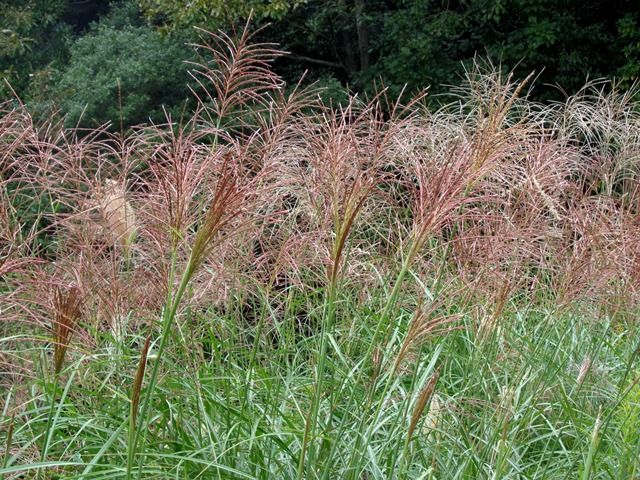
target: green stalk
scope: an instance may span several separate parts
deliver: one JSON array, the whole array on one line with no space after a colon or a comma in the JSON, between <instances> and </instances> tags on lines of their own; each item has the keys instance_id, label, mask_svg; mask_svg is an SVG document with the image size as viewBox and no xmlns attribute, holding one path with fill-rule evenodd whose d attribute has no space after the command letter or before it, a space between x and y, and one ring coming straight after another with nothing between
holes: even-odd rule
<instances>
[{"instance_id":1,"label":"green stalk","mask_svg":"<svg viewBox=\"0 0 640 480\"><path fill-rule=\"evenodd\" d=\"M135 415L133 411L134 406L131 404L129 416L128 448L127 461L126 479L130 480L132 471L133 463L133 458L134 460L137 444L137 432L135 419Z\"/></svg>"},{"instance_id":2,"label":"green stalk","mask_svg":"<svg viewBox=\"0 0 640 480\"><path fill-rule=\"evenodd\" d=\"M587 457L585 461L585 466L580 480L587 480L591 477L591 473L596 452L598 448L600 439L601 415L601 411L599 411L594 427L592 434Z\"/></svg>"},{"instance_id":3,"label":"green stalk","mask_svg":"<svg viewBox=\"0 0 640 480\"><path fill-rule=\"evenodd\" d=\"M7 438L5 444L5 452L2 464L3 469L7 467L10 455L10 448L12 443L12 439L14 430L15 420L15 412L11 417L7 433ZM0 480L2 480L6 477L2 473L0 476Z\"/></svg>"},{"instance_id":4,"label":"green stalk","mask_svg":"<svg viewBox=\"0 0 640 480\"><path fill-rule=\"evenodd\" d=\"M314 457L313 450L308 448L311 439L315 438L320 400L322 394L324 373L327 353L328 341L328 337L332 329L335 322L335 301L337 290L337 279L334 279L329 286L327 297L324 308L324 320L322 324L320 347L317 367L316 370L316 387L314 390L311 409L307 417L302 449L300 456L297 473L298 480L304 479L304 466L306 457L307 449L309 449L309 457L308 467L310 468Z\"/></svg>"},{"instance_id":5,"label":"green stalk","mask_svg":"<svg viewBox=\"0 0 640 480\"><path fill-rule=\"evenodd\" d=\"M398 450L396 446L396 458L402 458L399 469L398 478L401 479L407 478L409 465L410 445L413 437L407 434L402 444L403 444L402 453L398 454ZM401 425L406 425L411 405L409 400L405 404L401 418ZM418 377L418 370L416 367L413 374L410 389L411 392L416 388ZM395 463L391 467L391 478L395 470ZM430 410L430 405L427 406Z\"/></svg>"},{"instance_id":6,"label":"green stalk","mask_svg":"<svg viewBox=\"0 0 640 480\"><path fill-rule=\"evenodd\" d=\"M128 450L127 461L127 475L130 476L133 464L133 460L135 455L136 437L137 412L143 383L151 335L149 334L142 349L132 390L130 405L129 420L129 429L128 434L129 440L127 446Z\"/></svg>"},{"instance_id":7,"label":"green stalk","mask_svg":"<svg viewBox=\"0 0 640 480\"><path fill-rule=\"evenodd\" d=\"M137 450L139 439L139 432L142 431L146 424L150 406L156 385L161 362L176 314L187 286L195 268L193 264L193 257L190 258L186 268L182 276L178 289L173 297L171 295L171 287L175 273L175 253L170 273L169 285L168 302L163 313L163 323L159 347L153 365L152 371L147 389L144 396L144 401L134 438L133 451ZM138 477L140 480L142 473L143 456L141 454L138 469ZM128 465L126 479L130 480L131 470L131 465ZM146 439L146 433L142 440Z\"/></svg>"},{"instance_id":8,"label":"green stalk","mask_svg":"<svg viewBox=\"0 0 640 480\"><path fill-rule=\"evenodd\" d=\"M372 341L366 355L370 356L384 328L384 325L388 320L393 309L396 305L404 279L409 271L411 263L425 241L413 241L403 262L400 270L395 280L393 288L382 312L372 338ZM446 265L443 259L434 288L434 297L440 288L444 270ZM372 387L366 401L363 412L367 412L373 402L373 393L376 389ZM392 376L389 374L383 390L382 399L387 395L392 382ZM362 435L358 435L356 441L356 445L354 449L354 456L358 457L360 450ZM363 414L360 424L359 433L365 425L365 418ZM379 417L381 404L379 404L374 416L375 420ZM384 368L385 357L383 353L380 369ZM355 468L354 472L358 472Z\"/></svg>"},{"instance_id":9,"label":"green stalk","mask_svg":"<svg viewBox=\"0 0 640 480\"><path fill-rule=\"evenodd\" d=\"M56 406L56 401L58 390L59 373L55 373L54 378L53 385L53 389L50 406L47 418L47 422L44 436L42 449L41 456L41 461L43 464L46 460L52 434L52 426L54 413ZM39 470L37 474L38 479L42 478L43 471Z\"/></svg>"},{"instance_id":10,"label":"green stalk","mask_svg":"<svg viewBox=\"0 0 640 480\"><path fill-rule=\"evenodd\" d=\"M399 470L398 478L402 479L406 479L408 475L409 465L410 460L409 459L410 444L412 439L407 435L404 441L401 457L401 464ZM403 415L403 420L406 420L406 416Z\"/></svg>"},{"instance_id":11,"label":"green stalk","mask_svg":"<svg viewBox=\"0 0 640 480\"><path fill-rule=\"evenodd\" d=\"M336 309L335 304L340 276L339 272L345 246L352 223L362 204L360 202L347 218L341 220L338 210L334 208L333 221L336 234L333 244L331 257L332 265L328 280L328 289L324 305L319 354L316 372L316 383L310 411L306 419L303 441L297 472L297 479L302 480L304 473L304 466L310 441L315 438L318 419L318 414L323 385L328 345L328 337L332 333L335 322ZM310 470L315 454L311 447L308 458L308 469Z\"/></svg>"},{"instance_id":12,"label":"green stalk","mask_svg":"<svg viewBox=\"0 0 640 480\"><path fill-rule=\"evenodd\" d=\"M359 449L361 443L360 438L364 437L366 440L365 445L370 441L371 430L379 420L382 409L385 404L385 398L389 392L394 382L393 383L394 376L392 372L389 372L379 402L378 402L372 418L369 423L370 427L368 432L358 435L358 439L356 445ZM435 364L441 353L442 349L442 344L438 344L436 347L429 365L427 368L430 369L434 368ZM358 431L362 432L363 428L366 423L365 413L367 412L373 399L371 395L370 401L365 406L360 426ZM357 479L357 469L353 471L353 479ZM355 450L357 456L359 451L360 450Z\"/></svg>"},{"instance_id":13,"label":"green stalk","mask_svg":"<svg viewBox=\"0 0 640 480\"><path fill-rule=\"evenodd\" d=\"M60 399L56 405L56 400L59 390L60 371L56 373L54 379L54 388L52 393L51 406L48 414L47 423L40 462L45 463L53 434L56 428L57 419L62 409L72 381L76 373L74 370L69 377L60 397ZM44 472L44 470L39 470L36 476L39 479ZM55 416L54 414L57 408L57 413Z\"/></svg>"},{"instance_id":14,"label":"green stalk","mask_svg":"<svg viewBox=\"0 0 640 480\"><path fill-rule=\"evenodd\" d=\"M251 377L253 376L255 364L260 344L261 339L266 321L266 317L268 314L267 307L263 306L259 322L257 326L255 337L252 348L249 364L247 371L245 382L247 389L245 392L245 402L247 398L248 390L251 381ZM268 305L268 301L269 294L265 293L264 305Z\"/></svg>"},{"instance_id":15,"label":"green stalk","mask_svg":"<svg viewBox=\"0 0 640 480\"><path fill-rule=\"evenodd\" d=\"M408 256L403 263L401 268L395 280L393 288L380 316L378 323L374 331L370 345L366 354L367 357L371 356L383 327L397 301L404 278L409 270L410 260ZM366 424L365 412L368 412L373 402L373 397L375 390L373 385L369 390L363 410L363 414L360 421L358 432L361 432ZM354 454L355 462L357 464L361 455L360 453L363 435L359 434L356 438L356 444L353 450ZM349 469L353 472L353 479L357 478L357 473L358 469L354 467ZM383 370L384 357L381 361L380 370ZM382 398L386 393L389 382L388 380ZM354 462L351 462L350 468Z\"/></svg>"}]
</instances>

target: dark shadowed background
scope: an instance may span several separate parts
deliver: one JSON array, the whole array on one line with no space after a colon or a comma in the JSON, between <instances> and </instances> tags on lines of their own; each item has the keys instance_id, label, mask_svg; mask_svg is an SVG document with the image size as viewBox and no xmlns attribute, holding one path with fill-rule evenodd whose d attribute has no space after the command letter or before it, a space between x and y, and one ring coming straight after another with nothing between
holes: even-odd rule
<instances>
[{"instance_id":1,"label":"dark shadowed background","mask_svg":"<svg viewBox=\"0 0 640 480\"><path fill-rule=\"evenodd\" d=\"M196 0L135 0L113 1L81 0L0 0L0 75L8 81L0 83L0 97L11 97L13 90L37 115L49 117L54 112L65 113L67 125L93 126L111 121L114 129L164 117L166 110L176 116L192 107L188 61L194 60L194 50L187 44L199 41L194 25L210 30L223 29L231 33L242 26L251 14L254 27L266 26L257 37L262 41L277 43L290 54L277 62L275 70L293 85L306 72L305 80L326 87L325 95L338 103L346 98L346 89L370 94L384 85L395 96L405 88L411 93L429 86L429 102L439 102L462 77L463 70L475 61L489 61L521 78L534 71L538 77L531 97L542 101L559 99L578 90L586 81L601 78L616 79L623 88L631 86L640 72L640 3L636 0L322 0Z\"/></svg>"}]
</instances>

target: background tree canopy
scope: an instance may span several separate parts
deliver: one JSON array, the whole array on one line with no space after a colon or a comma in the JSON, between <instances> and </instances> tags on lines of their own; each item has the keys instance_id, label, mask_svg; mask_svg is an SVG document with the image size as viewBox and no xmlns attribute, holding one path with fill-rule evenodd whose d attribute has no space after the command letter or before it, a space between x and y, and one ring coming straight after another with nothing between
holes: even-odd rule
<instances>
[{"instance_id":1,"label":"background tree canopy","mask_svg":"<svg viewBox=\"0 0 640 480\"><path fill-rule=\"evenodd\" d=\"M163 107L176 111L189 103L189 78L186 62L192 58L193 50L185 44L198 40L194 25L210 30L238 28L251 15L256 27L271 23L260 32L260 40L278 43L291 54L279 60L276 70L292 83L307 70L307 81L318 81L337 102L344 97L344 88L370 93L383 83L395 95L406 87L411 92L430 86L432 101L437 101L444 85L456 85L465 67L479 55L522 77L535 70L539 77L533 97L543 100L559 98L580 88L588 78L615 78L628 87L640 73L640 11L636 0L306 0L252 0L248 1L198 0L131 0L119 1L63 0L0 0L0 74L5 80L0 87L0 96L12 96L11 88L38 113L61 109L70 124L94 125L110 121L114 129L161 117Z\"/></svg>"}]
</instances>

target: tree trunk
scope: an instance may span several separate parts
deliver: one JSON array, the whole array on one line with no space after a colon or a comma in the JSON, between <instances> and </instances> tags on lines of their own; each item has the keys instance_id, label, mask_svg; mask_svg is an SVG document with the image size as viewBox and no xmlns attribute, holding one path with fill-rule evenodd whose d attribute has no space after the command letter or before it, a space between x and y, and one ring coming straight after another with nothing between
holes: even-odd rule
<instances>
[{"instance_id":1,"label":"tree trunk","mask_svg":"<svg viewBox=\"0 0 640 480\"><path fill-rule=\"evenodd\" d=\"M366 70L369 66L369 35L366 22L365 9L365 0L355 0L355 8L356 24L358 40L358 44L360 63L360 70Z\"/></svg>"},{"instance_id":2,"label":"tree trunk","mask_svg":"<svg viewBox=\"0 0 640 480\"><path fill-rule=\"evenodd\" d=\"M348 74L350 76L358 70L357 66L356 53L354 50L353 39L351 36L349 31L343 28L339 28L338 30L344 50L344 56L343 63ZM350 10L347 6L347 3L343 0L338 3L340 9L346 16L350 15Z\"/></svg>"}]
</instances>

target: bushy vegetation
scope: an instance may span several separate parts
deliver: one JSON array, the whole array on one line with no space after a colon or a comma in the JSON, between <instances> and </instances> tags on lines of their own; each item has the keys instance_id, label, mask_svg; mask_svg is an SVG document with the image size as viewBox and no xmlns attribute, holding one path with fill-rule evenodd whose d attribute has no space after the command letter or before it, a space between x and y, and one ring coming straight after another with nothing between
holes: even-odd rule
<instances>
[{"instance_id":1,"label":"bushy vegetation","mask_svg":"<svg viewBox=\"0 0 640 480\"><path fill-rule=\"evenodd\" d=\"M180 103L184 105L188 92L188 75L185 60L189 55L184 51L188 49L183 43L164 38L147 26L124 26L117 29L109 26L101 26L77 41L72 48L69 64L61 78L58 86L62 109L66 114L67 125L95 126L107 123L119 127L134 125L152 120L162 121L164 109L180 112Z\"/></svg>"},{"instance_id":2,"label":"bushy vegetation","mask_svg":"<svg viewBox=\"0 0 640 480\"><path fill-rule=\"evenodd\" d=\"M410 0L197 0L77 0L21 1L1 0L0 9L0 100L13 99L15 93L28 107L37 122L60 112L71 126L82 115L84 126L110 121L111 132L159 117L165 107L177 114L192 97L186 89L185 62L193 61L192 52L184 43L199 42L196 27L211 31L240 31L250 15L255 26L264 26L259 39L278 44L289 53L278 60L273 69L292 86L305 74L305 84L319 81L331 87L324 95L333 95L333 103L344 101L344 89L374 95L383 84L394 97L405 91L414 94L429 86L428 101L433 109L452 100L449 85L459 86L478 56L487 57L504 72L513 71L522 78L534 70L538 78L533 100L560 100L579 91L587 80L606 78L630 89L640 70L639 21L637 0L561 0L482 0L460 1Z\"/></svg>"},{"instance_id":3,"label":"bushy vegetation","mask_svg":"<svg viewBox=\"0 0 640 480\"><path fill-rule=\"evenodd\" d=\"M223 34L206 36L199 65L193 65L198 108L187 122L167 115L166 121L113 134L103 129L78 132L55 123L35 123L25 107L4 103L0 114L0 285L3 405L0 416L0 474L7 478L252 478L345 479L431 478L626 479L637 477L640 452L638 342L640 113L632 92L622 93L608 84L591 84L559 104L541 104L529 99L530 79L517 80L488 67L473 66L460 89L452 91L457 100L434 111L425 108L423 95L399 101L383 92L368 100L352 95L343 106L325 105L314 90L288 88L270 66L279 53L271 44L254 43L246 31L235 39ZM34 204L25 203L26 194L38 197Z\"/></svg>"}]
</instances>

